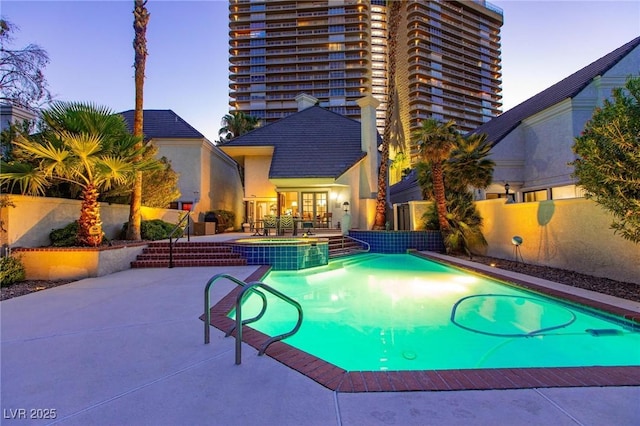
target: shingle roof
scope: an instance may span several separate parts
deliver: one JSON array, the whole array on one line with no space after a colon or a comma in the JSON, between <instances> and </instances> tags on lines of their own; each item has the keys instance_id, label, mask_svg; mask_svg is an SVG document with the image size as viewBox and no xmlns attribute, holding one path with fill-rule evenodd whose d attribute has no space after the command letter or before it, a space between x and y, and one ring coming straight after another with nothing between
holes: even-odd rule
<instances>
[{"instance_id":1,"label":"shingle roof","mask_svg":"<svg viewBox=\"0 0 640 426\"><path fill-rule=\"evenodd\" d=\"M367 154L361 150L361 123L318 106L313 106L236 138L221 147L249 147L270 146L275 147L269 175L270 178L306 178L325 177L338 178Z\"/></svg>"},{"instance_id":2,"label":"shingle roof","mask_svg":"<svg viewBox=\"0 0 640 426\"><path fill-rule=\"evenodd\" d=\"M525 119L554 105L568 98L572 98L585 88L594 78L605 73L640 44L640 36L583 68L573 74L495 118L480 126L470 133L487 133L488 141L495 145L520 124Z\"/></svg>"},{"instance_id":3,"label":"shingle roof","mask_svg":"<svg viewBox=\"0 0 640 426\"><path fill-rule=\"evenodd\" d=\"M164 138L194 138L201 139L205 137L183 119L171 110L151 110L145 109L143 112L143 131L145 139ZM134 110L130 110L119 113L124 117L130 132L133 128L134 114Z\"/></svg>"}]
</instances>

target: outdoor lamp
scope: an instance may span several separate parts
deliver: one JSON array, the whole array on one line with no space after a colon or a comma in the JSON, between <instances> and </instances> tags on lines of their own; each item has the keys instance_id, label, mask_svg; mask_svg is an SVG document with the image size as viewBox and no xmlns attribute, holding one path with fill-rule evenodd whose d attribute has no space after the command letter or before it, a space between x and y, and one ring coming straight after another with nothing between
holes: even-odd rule
<instances>
[{"instance_id":1,"label":"outdoor lamp","mask_svg":"<svg viewBox=\"0 0 640 426\"><path fill-rule=\"evenodd\" d=\"M504 186L506 195L508 198L510 186L507 181Z\"/></svg>"},{"instance_id":2,"label":"outdoor lamp","mask_svg":"<svg viewBox=\"0 0 640 426\"><path fill-rule=\"evenodd\" d=\"M349 202L345 201L343 204L343 209L345 213L348 213L349 209Z\"/></svg>"}]
</instances>

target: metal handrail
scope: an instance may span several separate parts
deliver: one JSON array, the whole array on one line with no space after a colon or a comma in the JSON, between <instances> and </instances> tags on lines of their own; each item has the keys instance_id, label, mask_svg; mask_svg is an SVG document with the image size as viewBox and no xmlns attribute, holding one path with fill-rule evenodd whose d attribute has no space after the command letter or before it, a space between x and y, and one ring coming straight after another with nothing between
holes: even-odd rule
<instances>
[{"instance_id":1,"label":"metal handrail","mask_svg":"<svg viewBox=\"0 0 640 426\"><path fill-rule=\"evenodd\" d=\"M190 223L191 225L190 210L178 223L169 233L169 268L173 268L173 249L174 245L184 234L184 228L183 223L186 219L187 241L190 241ZM173 238L175 233L179 230L183 231L176 238L174 242Z\"/></svg>"},{"instance_id":2,"label":"metal handrail","mask_svg":"<svg viewBox=\"0 0 640 426\"><path fill-rule=\"evenodd\" d=\"M227 337L236 329L236 353L235 362L238 366L241 362L242 326L248 323L257 321L266 313L267 303L266 296L260 291L255 288L260 288L270 293L284 301L294 306L298 312L298 321L291 331L270 338L263 344L259 350L258 355L263 355L270 344L295 334L299 329L301 325L303 317L302 308L298 302L267 285L261 282L255 282L247 283L239 279L227 274L221 273L210 278L205 287L204 294L205 324L204 322L204 344L210 344L210 325L211 321L210 304L210 289L214 282L225 277L242 288L236 299L236 321L234 326L226 333L225 337ZM261 311L253 318L242 320L242 311L241 306L245 299L252 293L258 294L261 297L263 304Z\"/></svg>"},{"instance_id":3,"label":"metal handrail","mask_svg":"<svg viewBox=\"0 0 640 426\"><path fill-rule=\"evenodd\" d=\"M222 273L214 275L210 278L205 287L204 292L204 307L205 313L204 336L204 343L209 345L210 341L210 324L211 320L210 305L210 294L209 294L211 286L219 279L225 278L229 280L242 287L243 287L247 284L245 282L228 274Z\"/></svg>"},{"instance_id":4,"label":"metal handrail","mask_svg":"<svg viewBox=\"0 0 640 426\"><path fill-rule=\"evenodd\" d=\"M241 364L242 323L241 314L241 307L245 293L252 290L255 291L253 287L259 287L295 307L298 312L298 321L291 331L274 336L267 340L260 348L258 354L260 356L264 354L268 346L275 342L291 336L297 332L302 324L303 316L301 305L297 302L284 294L261 282L253 282L246 285L238 295L236 301L236 347L235 364L237 365Z\"/></svg>"},{"instance_id":5,"label":"metal handrail","mask_svg":"<svg viewBox=\"0 0 640 426\"><path fill-rule=\"evenodd\" d=\"M366 246L366 248L365 252L370 252L371 248L369 243L363 240L358 239L350 236L346 236L346 238L350 238L350 239L355 241L361 244Z\"/></svg>"}]
</instances>

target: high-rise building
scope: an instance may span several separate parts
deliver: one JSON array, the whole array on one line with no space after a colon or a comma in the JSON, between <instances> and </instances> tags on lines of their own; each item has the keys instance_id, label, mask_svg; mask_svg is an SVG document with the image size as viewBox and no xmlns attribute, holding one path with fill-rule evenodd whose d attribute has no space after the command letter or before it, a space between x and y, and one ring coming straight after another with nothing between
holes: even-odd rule
<instances>
[{"instance_id":1,"label":"high-rise building","mask_svg":"<svg viewBox=\"0 0 640 426\"><path fill-rule=\"evenodd\" d=\"M401 133L405 134L405 140L410 141L410 133L419 126L422 119L435 118L444 121L453 120L461 131L471 131L499 114L501 109L501 61L500 28L503 22L502 10L483 0L468 1L406 1L401 8L397 44L396 72L397 110ZM416 161L417 149L405 141L404 146L409 148L411 165Z\"/></svg>"},{"instance_id":2,"label":"high-rise building","mask_svg":"<svg viewBox=\"0 0 640 426\"><path fill-rule=\"evenodd\" d=\"M359 119L360 109L355 101L369 93L381 101L377 117L377 126L383 134L386 110L388 18L386 0L323 0L307 1L285 0L230 0L230 105L232 110L238 110L259 118L267 124L297 111L296 96L303 92L318 99L321 106L355 119ZM392 158L402 152L403 161L397 161L390 181L398 180L400 170L414 161L417 153L410 145L411 133L423 118L432 117L444 120L453 119L462 131L472 130L500 113L501 104L500 28L502 24L502 10L482 0L450 1L439 0L428 1L411 0L402 2L396 39L396 140L391 149Z\"/></svg>"}]
</instances>

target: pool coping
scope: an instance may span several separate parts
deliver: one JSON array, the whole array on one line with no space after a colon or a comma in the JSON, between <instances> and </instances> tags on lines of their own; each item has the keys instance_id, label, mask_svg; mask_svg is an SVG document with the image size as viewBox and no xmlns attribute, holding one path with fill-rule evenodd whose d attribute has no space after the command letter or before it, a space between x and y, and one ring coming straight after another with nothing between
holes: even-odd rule
<instances>
[{"instance_id":1,"label":"pool coping","mask_svg":"<svg viewBox=\"0 0 640 426\"><path fill-rule=\"evenodd\" d=\"M640 366L611 366L515 368L446 370L380 371L348 371L280 341L270 345L265 354L308 377L332 391L347 393L371 392L426 391L493 390L567 387L640 386ZM494 272L480 269L473 272L487 275L523 286L531 290L566 299L572 302L602 310L640 323L639 313L539 285L512 277L499 271ZM242 289L238 286L211 308L211 325L225 332L234 326L236 322L227 316L234 306L237 295ZM245 343L258 350L270 336L244 325L242 335ZM244 281L248 282L261 280L271 268L267 265L260 267ZM462 266L422 252L416 252L419 256L473 270L469 265Z\"/></svg>"}]
</instances>

